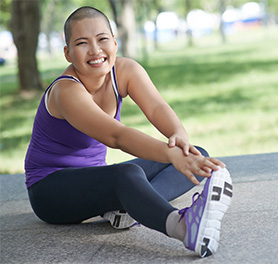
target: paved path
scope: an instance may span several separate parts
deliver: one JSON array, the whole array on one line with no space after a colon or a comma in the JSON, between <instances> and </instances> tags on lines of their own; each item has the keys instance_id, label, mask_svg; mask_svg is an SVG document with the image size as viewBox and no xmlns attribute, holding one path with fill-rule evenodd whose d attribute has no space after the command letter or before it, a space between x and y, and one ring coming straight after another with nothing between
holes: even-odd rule
<instances>
[{"instance_id":1,"label":"paved path","mask_svg":"<svg viewBox=\"0 0 278 264\"><path fill-rule=\"evenodd\" d=\"M231 173L234 184L234 197L231 205L222 222L221 239L218 252L214 256L204 259L200 259L192 252L185 249L181 242L169 238L164 235L144 227L135 227L127 231L120 231L112 229L108 223L99 217L91 219L84 223L77 225L49 225L39 220L33 213L29 204L24 184L24 175L0 175L1 184L0 201L1 208L0 217L1 224L0 233L1 248L0 263L48 263L160 263L245 263L277 263L278 251L278 153L219 158L226 163ZM201 187L196 187L193 191L175 200L174 205L181 208L191 203L191 194L197 190L201 190Z\"/></svg>"}]
</instances>

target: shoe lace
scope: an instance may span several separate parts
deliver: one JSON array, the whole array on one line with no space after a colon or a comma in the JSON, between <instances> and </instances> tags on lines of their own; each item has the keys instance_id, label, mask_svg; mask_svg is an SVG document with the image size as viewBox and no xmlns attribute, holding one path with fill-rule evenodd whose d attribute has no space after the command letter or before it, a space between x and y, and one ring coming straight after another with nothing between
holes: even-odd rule
<instances>
[{"instance_id":1,"label":"shoe lace","mask_svg":"<svg viewBox=\"0 0 278 264\"><path fill-rule=\"evenodd\" d=\"M201 194L197 192L192 196L192 205L189 207L184 208L178 211L179 215L181 215L179 221L180 223L181 219L183 219L185 215L185 214L188 210L189 209L192 207L193 207L193 206L201 195L203 194L201 192ZM197 194L198 196L196 199Z\"/></svg>"},{"instance_id":2,"label":"shoe lace","mask_svg":"<svg viewBox=\"0 0 278 264\"><path fill-rule=\"evenodd\" d=\"M141 225L141 223L137 222L136 222L129 227L130 228L137 226L140 227Z\"/></svg>"}]
</instances>

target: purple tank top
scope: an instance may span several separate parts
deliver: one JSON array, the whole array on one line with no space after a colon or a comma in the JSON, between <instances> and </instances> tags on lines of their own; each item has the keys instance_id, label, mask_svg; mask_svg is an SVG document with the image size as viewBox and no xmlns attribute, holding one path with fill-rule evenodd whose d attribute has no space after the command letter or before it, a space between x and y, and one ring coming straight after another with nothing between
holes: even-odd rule
<instances>
[{"instance_id":1,"label":"purple tank top","mask_svg":"<svg viewBox=\"0 0 278 264\"><path fill-rule=\"evenodd\" d=\"M72 167L79 167L102 166L106 165L106 161L105 161L107 149L105 145L81 132L73 127L65 120L58 119L50 115L47 109L46 100L46 96L49 90L56 82L64 79L71 80L78 82L83 86L79 80L72 76L61 76L52 82L45 92L42 98L35 117L32 135L25 159L26 188L28 188L33 184L43 179L48 175L60 169ZM120 122L120 111L122 103L122 98L119 93L116 80L115 71L114 66L111 71L112 86L114 91L117 102L117 111L115 117Z\"/></svg>"}]
</instances>

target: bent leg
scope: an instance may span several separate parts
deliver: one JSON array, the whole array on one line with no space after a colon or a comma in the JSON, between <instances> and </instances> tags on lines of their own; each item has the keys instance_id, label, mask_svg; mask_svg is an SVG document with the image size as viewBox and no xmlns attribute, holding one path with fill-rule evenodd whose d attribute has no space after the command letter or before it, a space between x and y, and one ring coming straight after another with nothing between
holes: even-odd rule
<instances>
[{"instance_id":1,"label":"bent leg","mask_svg":"<svg viewBox=\"0 0 278 264\"><path fill-rule=\"evenodd\" d=\"M168 215L175 210L150 184L142 168L134 164L120 164L111 166L97 167L64 169L51 174L41 181L33 185L29 189L29 196L33 208L38 217L47 222L57 224L61 224L78 223L89 218L102 214L109 211L124 209L136 220L146 226L166 234L166 229L165 225Z\"/></svg>"},{"instance_id":2,"label":"bent leg","mask_svg":"<svg viewBox=\"0 0 278 264\"><path fill-rule=\"evenodd\" d=\"M135 159L128 162L139 165L145 172L147 177L151 184L157 192L161 194L166 200L170 201L178 197L192 189L196 185L190 181L187 177L175 169L175 167L171 164L166 164L147 160L139 159ZM203 156L208 157L208 154L203 148L195 147L200 151ZM194 176L199 180L197 181L202 181L204 178L197 175Z\"/></svg>"}]
</instances>

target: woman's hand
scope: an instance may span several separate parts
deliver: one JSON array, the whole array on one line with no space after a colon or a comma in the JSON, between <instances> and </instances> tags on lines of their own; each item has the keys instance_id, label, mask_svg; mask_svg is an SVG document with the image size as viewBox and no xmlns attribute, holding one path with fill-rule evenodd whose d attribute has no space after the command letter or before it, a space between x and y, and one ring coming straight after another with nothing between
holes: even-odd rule
<instances>
[{"instance_id":1,"label":"woman's hand","mask_svg":"<svg viewBox=\"0 0 278 264\"><path fill-rule=\"evenodd\" d=\"M223 168L226 167L224 163L214 158L209 157L205 157L201 155L196 155L192 153L190 153L186 156L180 148L176 147L172 149L171 162L178 171L179 171L188 177L194 184L199 185L199 182L194 175L195 174L196 174L202 177L210 177L212 171L217 171L219 166Z\"/></svg>"},{"instance_id":2,"label":"woman's hand","mask_svg":"<svg viewBox=\"0 0 278 264\"><path fill-rule=\"evenodd\" d=\"M201 155L201 152L200 154L199 150L189 143L188 139L188 135L186 134L182 136L177 134L175 134L171 136L168 141L168 145L171 149L172 148L176 146L182 149L184 154L184 155L188 156L190 152L191 153L195 155Z\"/></svg>"}]
</instances>

